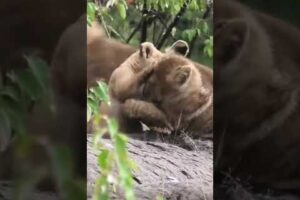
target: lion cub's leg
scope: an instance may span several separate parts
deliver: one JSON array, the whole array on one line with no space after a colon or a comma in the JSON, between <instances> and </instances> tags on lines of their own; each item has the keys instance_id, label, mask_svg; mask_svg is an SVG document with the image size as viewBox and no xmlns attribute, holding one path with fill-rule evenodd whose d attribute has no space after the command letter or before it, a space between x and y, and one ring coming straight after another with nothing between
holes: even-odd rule
<instances>
[{"instance_id":1,"label":"lion cub's leg","mask_svg":"<svg viewBox=\"0 0 300 200\"><path fill-rule=\"evenodd\" d=\"M133 119L137 119L149 126L160 127L166 127L170 129L172 129L167 120L167 118L163 112L159 109L152 103L140 100L133 99L129 99L125 101L125 102L122 106L122 110L126 116Z\"/></svg>"}]
</instances>

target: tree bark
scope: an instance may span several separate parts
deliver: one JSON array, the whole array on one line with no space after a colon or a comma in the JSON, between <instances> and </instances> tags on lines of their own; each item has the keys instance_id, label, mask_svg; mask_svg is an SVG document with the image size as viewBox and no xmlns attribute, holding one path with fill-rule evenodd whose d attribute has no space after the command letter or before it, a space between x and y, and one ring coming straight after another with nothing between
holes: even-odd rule
<instances>
[{"instance_id":1,"label":"tree bark","mask_svg":"<svg viewBox=\"0 0 300 200\"><path fill-rule=\"evenodd\" d=\"M183 200L207 200L212 199L213 187L213 158L212 141L197 141L198 151L189 151L172 144L150 141L143 141L135 139L129 139L128 148L130 158L134 160L138 166L139 170L134 172L135 190L136 198L141 200L156 199L159 195L169 200L175 200L179 199ZM90 200L93 191L93 187L96 180L100 173L97 164L97 152L91 148L91 139L89 136L87 153L88 161L88 196ZM118 190L114 195L114 199L123 199L123 197L117 194ZM107 144L111 144L111 140L106 140Z\"/></svg>"}]
</instances>

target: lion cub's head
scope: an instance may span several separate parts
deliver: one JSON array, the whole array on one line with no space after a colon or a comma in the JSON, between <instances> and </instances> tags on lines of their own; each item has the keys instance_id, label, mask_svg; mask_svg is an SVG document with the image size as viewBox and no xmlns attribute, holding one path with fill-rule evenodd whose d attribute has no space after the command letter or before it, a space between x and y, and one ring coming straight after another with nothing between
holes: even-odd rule
<instances>
[{"instance_id":1,"label":"lion cub's head","mask_svg":"<svg viewBox=\"0 0 300 200\"><path fill-rule=\"evenodd\" d=\"M154 68L153 74L150 77L145 84L143 91L143 95L146 100L153 102L171 117L173 116L177 118L180 115L189 115L204 104L207 100L208 94L210 91L206 88L204 86L201 74L193 62L181 56L175 55L165 55L161 60Z\"/></svg>"}]
</instances>

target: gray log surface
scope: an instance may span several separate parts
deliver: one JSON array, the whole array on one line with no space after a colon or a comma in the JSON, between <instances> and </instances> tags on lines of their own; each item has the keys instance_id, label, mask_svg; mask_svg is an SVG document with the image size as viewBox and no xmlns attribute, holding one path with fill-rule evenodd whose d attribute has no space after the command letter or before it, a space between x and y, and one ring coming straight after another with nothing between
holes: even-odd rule
<instances>
[{"instance_id":1,"label":"gray log surface","mask_svg":"<svg viewBox=\"0 0 300 200\"><path fill-rule=\"evenodd\" d=\"M184 200L208 200L212 199L213 189L213 158L212 141L203 141L197 140L198 151L189 151L172 144L149 141L143 141L135 139L129 139L128 147L129 155L136 163L138 166L139 170L134 172L135 182L135 192L137 200L155 200L159 195L169 200L175 200L179 199ZM99 176L99 172L97 164L97 152L92 148L90 136L88 138L88 148L87 152L88 166L88 197L91 199L93 188L95 181ZM122 194L114 194L113 199L123 199ZM105 142L109 145L111 143L108 138Z\"/></svg>"}]
</instances>

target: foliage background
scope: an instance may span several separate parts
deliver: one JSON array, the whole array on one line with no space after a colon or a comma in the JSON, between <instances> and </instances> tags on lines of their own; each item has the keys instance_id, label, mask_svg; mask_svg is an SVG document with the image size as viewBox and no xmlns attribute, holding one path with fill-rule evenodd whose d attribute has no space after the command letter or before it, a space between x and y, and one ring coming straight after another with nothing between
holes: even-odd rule
<instances>
[{"instance_id":1,"label":"foliage background","mask_svg":"<svg viewBox=\"0 0 300 200\"><path fill-rule=\"evenodd\" d=\"M118 0L100 1L91 1L100 7L97 13L97 18L105 28L107 35L123 42L128 43L134 46L138 46L141 42L148 41L153 42L158 49L164 49L164 48L172 45L175 41L180 39L188 42L190 46L190 54L188 55L191 59L212 67L212 62L213 52L212 48L213 44L212 17L212 1L206 0L126 0L128 1Z\"/></svg>"},{"instance_id":2,"label":"foliage background","mask_svg":"<svg viewBox=\"0 0 300 200\"><path fill-rule=\"evenodd\" d=\"M299 17L300 17L299 13L300 7L300 1L298 0L287 0L283 1L279 0L263 0L265 1L257 0L240 0L244 3L248 5L252 8L256 9L274 16L289 22L299 27L300 27L300 22Z\"/></svg>"}]
</instances>

